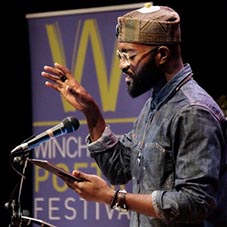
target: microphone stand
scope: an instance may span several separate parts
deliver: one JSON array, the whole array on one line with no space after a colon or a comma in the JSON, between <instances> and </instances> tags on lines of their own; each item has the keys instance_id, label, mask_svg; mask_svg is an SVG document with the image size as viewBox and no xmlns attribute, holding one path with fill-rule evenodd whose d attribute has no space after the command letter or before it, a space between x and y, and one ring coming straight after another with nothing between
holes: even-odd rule
<instances>
[{"instance_id":1,"label":"microphone stand","mask_svg":"<svg viewBox=\"0 0 227 227\"><path fill-rule=\"evenodd\" d=\"M10 227L21 227L28 226L32 223L38 224L39 226L44 227L58 227L43 221L42 220L29 217L23 215L21 209L21 197L23 185L25 177L25 174L27 166L28 160L27 158L29 153L25 152L20 156L16 156L12 155L10 157L10 162L12 167L21 177L20 182L17 199L12 199L7 204L6 202L5 207L9 209L10 207L11 218L11 222L9 226ZM24 165L23 169L21 174L16 168L14 164L15 162L20 165Z\"/></svg>"},{"instance_id":2,"label":"microphone stand","mask_svg":"<svg viewBox=\"0 0 227 227\"><path fill-rule=\"evenodd\" d=\"M20 227L22 226L22 222L21 201L21 196L23 184L25 177L25 171L27 166L27 162L25 154L24 156L18 157L10 157L11 159L11 165L12 165L14 161L20 161L19 163L20 165L24 164L22 174L20 174L21 176L21 178L19 186L18 194L17 198L12 200L7 206L9 207L7 208L11 208L11 225L10 223L9 227ZM15 167L14 168L15 170Z\"/></svg>"}]
</instances>

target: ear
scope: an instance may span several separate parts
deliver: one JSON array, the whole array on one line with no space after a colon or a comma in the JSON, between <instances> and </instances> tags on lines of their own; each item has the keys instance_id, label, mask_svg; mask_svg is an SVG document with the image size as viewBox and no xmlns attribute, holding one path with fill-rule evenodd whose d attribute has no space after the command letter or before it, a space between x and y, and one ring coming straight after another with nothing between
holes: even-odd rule
<instances>
[{"instance_id":1,"label":"ear","mask_svg":"<svg viewBox=\"0 0 227 227\"><path fill-rule=\"evenodd\" d=\"M170 55L170 49L166 46L160 46L158 49L158 54L157 54L159 62L160 65L164 64L169 59Z\"/></svg>"}]
</instances>

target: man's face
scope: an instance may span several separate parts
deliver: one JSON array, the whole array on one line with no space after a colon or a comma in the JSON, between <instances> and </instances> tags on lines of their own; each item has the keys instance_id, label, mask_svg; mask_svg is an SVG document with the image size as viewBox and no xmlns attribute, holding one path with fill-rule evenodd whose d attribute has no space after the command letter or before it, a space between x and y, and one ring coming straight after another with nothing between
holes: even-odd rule
<instances>
[{"instance_id":1,"label":"man's face","mask_svg":"<svg viewBox=\"0 0 227 227\"><path fill-rule=\"evenodd\" d=\"M119 57L120 61L120 67L122 71L126 76L125 81L127 85L127 89L130 96L134 98L139 96L152 88L157 79L157 68L155 60L155 56L159 47L157 46L145 45L130 43L118 43L118 48L117 53Z\"/></svg>"}]
</instances>

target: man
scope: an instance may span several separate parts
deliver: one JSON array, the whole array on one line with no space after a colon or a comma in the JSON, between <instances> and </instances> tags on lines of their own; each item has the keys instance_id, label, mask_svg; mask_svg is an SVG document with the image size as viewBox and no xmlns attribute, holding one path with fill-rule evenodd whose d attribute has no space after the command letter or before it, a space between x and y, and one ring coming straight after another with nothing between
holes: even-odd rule
<instances>
[{"instance_id":1,"label":"man","mask_svg":"<svg viewBox=\"0 0 227 227\"><path fill-rule=\"evenodd\" d=\"M118 18L116 29L118 44L117 54L120 60L120 68L125 76L125 80L130 96L135 98L146 92L150 92L150 97L145 103L131 131L119 138L111 131L111 127L107 125L97 104L84 87L77 82L67 68L57 63L52 66L44 66L42 76L53 82L46 81L46 85L58 91L73 106L78 110L82 111L86 118L89 131L87 143L91 155L96 161L103 173L113 185L125 184L132 180L132 193L119 190L115 191L100 177L73 170L73 175L85 178L84 182L66 183L82 197L88 201L94 201L107 204L112 208L122 211L131 210L130 227L138 227L191 226L227 227L227 149L226 120L223 113L217 104L208 93L201 88L193 78L193 74L190 64L182 62L180 44L181 40L180 19L179 14L170 7L147 5L140 9L129 12Z\"/></svg>"}]
</instances>

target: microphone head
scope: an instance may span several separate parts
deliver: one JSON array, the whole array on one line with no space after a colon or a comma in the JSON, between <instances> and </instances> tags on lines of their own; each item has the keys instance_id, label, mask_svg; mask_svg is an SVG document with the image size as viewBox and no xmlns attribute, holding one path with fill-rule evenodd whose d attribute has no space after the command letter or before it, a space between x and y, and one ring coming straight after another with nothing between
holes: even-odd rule
<instances>
[{"instance_id":1,"label":"microphone head","mask_svg":"<svg viewBox=\"0 0 227 227\"><path fill-rule=\"evenodd\" d=\"M66 129L67 133L70 133L77 130L78 129L80 125L79 120L74 117L70 116L67 117L62 121L65 129Z\"/></svg>"}]
</instances>

